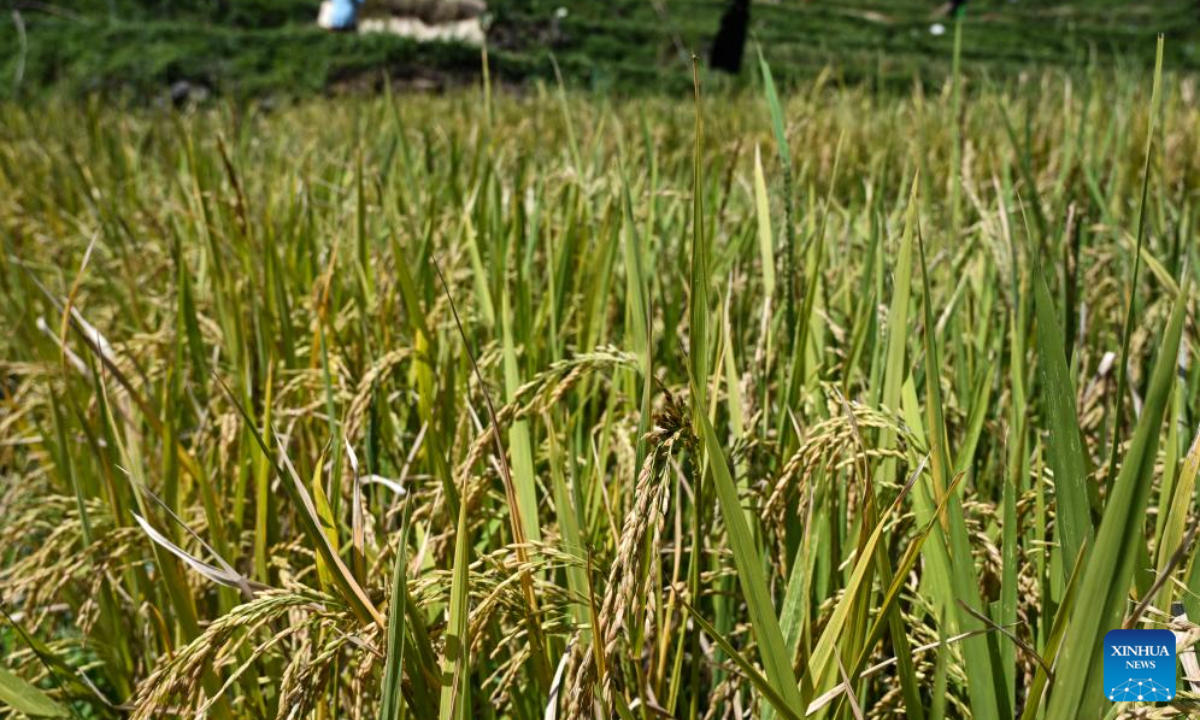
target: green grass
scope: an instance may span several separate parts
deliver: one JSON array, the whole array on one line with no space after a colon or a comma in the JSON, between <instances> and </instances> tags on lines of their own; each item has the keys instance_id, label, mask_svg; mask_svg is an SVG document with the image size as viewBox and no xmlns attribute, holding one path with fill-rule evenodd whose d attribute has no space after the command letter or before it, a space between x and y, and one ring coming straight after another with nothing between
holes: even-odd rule
<instances>
[{"instance_id":1,"label":"green grass","mask_svg":"<svg viewBox=\"0 0 1200 720\"><path fill-rule=\"evenodd\" d=\"M454 44L417 44L404 38L324 33L315 27L317 0L78 0L72 3L21 4L22 35L13 15L0 23L0 99L19 99L45 93L116 96L140 103L163 99L172 83L184 81L228 97L280 99L378 89L385 75L398 83L427 87L454 87L479 74L479 50ZM556 66L571 86L634 93L665 90L682 95L691 90L690 51L706 56L726 3L718 0L490 0L487 18L493 76L504 83L523 85L555 78ZM764 45L778 81L786 88L824 73L829 80L907 91L917 78L938 84L953 71L954 20L939 14L931 0L759 1L752 5L751 36ZM1051 3L971 0L961 64L978 77L1008 78L1043 67L1150 67L1146 48L1158 33L1166 34L1168 67L1200 70L1200 19L1191 0L1136 1L1078 0ZM752 49L748 49L742 81L756 75ZM943 25L944 34L930 32L934 23Z\"/></svg>"},{"instance_id":2,"label":"green grass","mask_svg":"<svg viewBox=\"0 0 1200 720\"><path fill-rule=\"evenodd\" d=\"M949 73L954 36L952 19L938 13L939 3L922 0L852 0L848 2L784 0L751 4L751 35L765 46L776 75L789 83L809 79L828 67L836 79L905 87L916 77L940 80ZM1146 64L1145 46L1153 44L1156 33L1167 33L1172 67L1200 67L1200 21L1192 4L1179 0L1152 3L1085 0L1045 3L973 0L965 7L971 33L964 49L964 63L977 73L1004 76L1037 65L1081 66L1094 61ZM684 85L663 80L658 68L686 68L686 51L707 52L726 4L721 0L614 0L602 3L591 0L529 0L525 2L492 2L499 26L513 25L514 48L536 59L552 52L576 75L595 85L625 87L644 83ZM540 27L560 7L567 15L555 23L554 45L547 48L538 34L519 31L522 26ZM942 24L947 32L936 36L929 31L934 23ZM747 53L746 68L753 71L752 55Z\"/></svg>"},{"instance_id":3,"label":"green grass","mask_svg":"<svg viewBox=\"0 0 1200 720\"><path fill-rule=\"evenodd\" d=\"M754 94L700 91L695 98L615 100L539 86L522 95L471 87L444 95L315 100L272 109L220 104L184 113L54 101L0 106L0 289L5 309L0 346L0 715L153 718L177 712L220 718L545 718L549 703L560 717L717 718L729 707L764 717L1099 718L1110 710L1097 689L1099 638L1122 623L1193 630L1196 619L1170 621L1171 602L1199 613L1200 569L1194 539L1200 368L1195 330L1200 119L1193 76L1179 72L1051 71L996 84L966 61L948 82L902 95L817 82ZM1195 713L1199 698L1181 678L1179 700L1152 713Z\"/></svg>"}]
</instances>

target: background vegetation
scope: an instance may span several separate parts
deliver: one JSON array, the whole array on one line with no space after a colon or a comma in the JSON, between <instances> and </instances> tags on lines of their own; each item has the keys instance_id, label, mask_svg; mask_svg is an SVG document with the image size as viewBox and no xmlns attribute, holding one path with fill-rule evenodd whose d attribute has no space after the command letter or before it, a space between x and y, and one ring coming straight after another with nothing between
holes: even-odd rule
<instances>
[{"instance_id":1,"label":"background vegetation","mask_svg":"<svg viewBox=\"0 0 1200 720\"><path fill-rule=\"evenodd\" d=\"M162 98L173 83L183 82L234 97L295 97L323 92L381 88L384 75L403 85L446 87L476 76L481 64L478 49L442 44L418 45L404 38L330 35L315 27L317 0L202 0L80 0L67 4L18 1L19 15L5 18L0 35L0 97L23 97L55 87L70 94L124 96L140 101ZM555 78L554 62L571 85L625 92L660 90L691 92L689 51L706 52L726 3L721 0L491 0L488 17L493 77L512 83ZM1159 32L1167 35L1168 67L1200 69L1200 11L1192 0L1145 2L1086 0L1047 3L1003 0L974 0L967 6L971 29L962 49L964 66L997 80L1044 66L1148 66L1145 49ZM907 89L916 78L939 83L948 75L953 35L951 21L933 1L921 0L828 2L787 0L752 3L752 33L763 45L780 81L805 80L831 65L839 80ZM936 22L947 28L940 36L929 31Z\"/></svg>"}]
</instances>

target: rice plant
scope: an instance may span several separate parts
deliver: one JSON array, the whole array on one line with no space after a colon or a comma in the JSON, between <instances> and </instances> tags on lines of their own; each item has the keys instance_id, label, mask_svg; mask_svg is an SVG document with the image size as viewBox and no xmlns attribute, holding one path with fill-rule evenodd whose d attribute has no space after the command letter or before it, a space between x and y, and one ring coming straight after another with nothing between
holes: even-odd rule
<instances>
[{"instance_id":1,"label":"rice plant","mask_svg":"<svg viewBox=\"0 0 1200 720\"><path fill-rule=\"evenodd\" d=\"M1002 81L967 73L899 95L814 81L782 89L761 61L757 91L708 93L698 72L695 97L605 100L539 84L520 94L468 88L444 95L313 100L285 107L219 105L179 113L57 101L0 108L0 287L4 304L0 388L0 714L16 717L409 718L1046 718L1163 717L1200 713L1200 677L1182 677L1172 703L1114 706L1102 696L1099 642L1110 628L1175 629L1185 663L1200 632L1200 564L1195 553L1200 364L1194 362L1200 141L1196 78L1160 67L1155 71L1046 72Z\"/></svg>"}]
</instances>

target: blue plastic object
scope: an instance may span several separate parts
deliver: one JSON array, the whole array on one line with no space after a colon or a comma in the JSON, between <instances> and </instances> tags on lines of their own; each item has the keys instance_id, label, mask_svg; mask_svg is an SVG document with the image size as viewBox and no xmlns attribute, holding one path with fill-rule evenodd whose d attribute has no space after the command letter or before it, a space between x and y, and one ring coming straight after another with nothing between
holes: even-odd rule
<instances>
[{"instance_id":1,"label":"blue plastic object","mask_svg":"<svg viewBox=\"0 0 1200 720\"><path fill-rule=\"evenodd\" d=\"M355 27L358 9L361 2L356 0L331 0L332 12L330 19L332 29L351 29Z\"/></svg>"}]
</instances>

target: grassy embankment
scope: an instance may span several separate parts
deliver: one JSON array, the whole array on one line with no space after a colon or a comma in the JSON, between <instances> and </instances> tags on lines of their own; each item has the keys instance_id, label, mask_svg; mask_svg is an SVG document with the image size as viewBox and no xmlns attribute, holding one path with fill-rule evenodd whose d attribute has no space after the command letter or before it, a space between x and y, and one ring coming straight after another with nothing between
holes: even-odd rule
<instances>
[{"instance_id":1,"label":"grassy embankment","mask_svg":"<svg viewBox=\"0 0 1200 720\"><path fill-rule=\"evenodd\" d=\"M479 75L479 50L454 44L418 44L400 37L329 35L314 26L318 0L210 0L198 2L155 0L78 0L69 4L28 3L19 15L25 36L8 14L0 25L0 98L27 98L47 90L74 95L106 94L141 101L163 97L171 85L182 80L221 95L240 98L287 98L380 87L385 74L398 84L441 87L459 85ZM725 5L722 0L492 0L489 5L492 76L514 85L555 78L553 56L568 84L629 93L667 90L683 95L691 91L688 52L706 53ZM1050 4L999 0L975 0L968 5L969 33L963 49L963 65L976 75L1001 79L1047 66L1148 66L1146 49L1158 33L1167 34L1168 68L1200 70L1200 17L1192 0L1145 2L1078 0ZM949 74L953 35L950 18L937 16L936 3L926 0L811 2L754 2L750 32L764 45L777 77L786 84L808 81L827 67L835 67L834 79L908 90L914 78L940 84ZM936 22L947 28L940 36L930 32Z\"/></svg>"}]
</instances>

